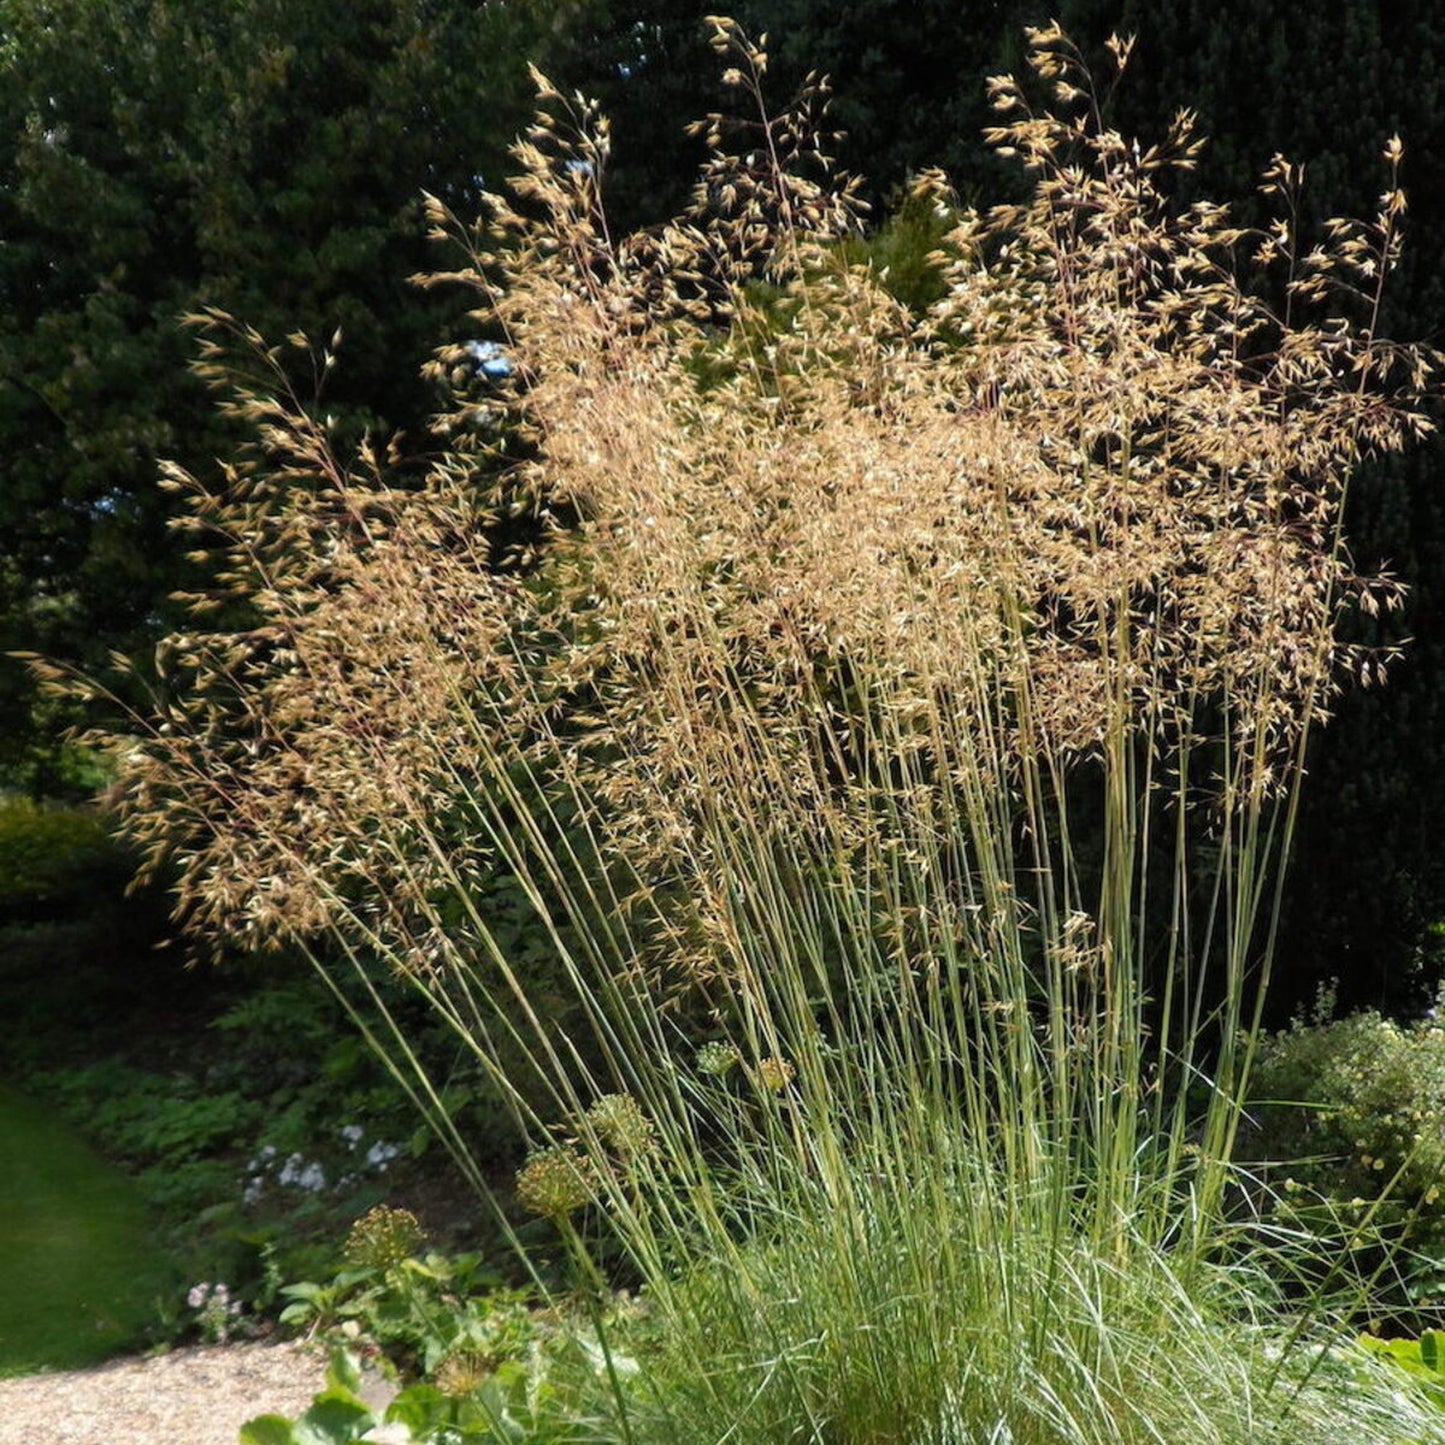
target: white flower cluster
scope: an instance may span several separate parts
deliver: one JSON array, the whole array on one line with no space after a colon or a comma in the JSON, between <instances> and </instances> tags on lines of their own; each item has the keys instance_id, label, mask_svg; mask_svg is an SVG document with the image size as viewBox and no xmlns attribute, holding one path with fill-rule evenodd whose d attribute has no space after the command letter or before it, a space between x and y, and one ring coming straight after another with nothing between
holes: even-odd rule
<instances>
[{"instance_id":1,"label":"white flower cluster","mask_svg":"<svg viewBox=\"0 0 1445 1445\"><path fill-rule=\"evenodd\" d=\"M268 1182L278 1187L318 1194L331 1186L340 1191L351 1187L367 1172L384 1172L402 1153L402 1146L388 1141L375 1140L362 1150L366 1133L360 1124L347 1124L340 1127L339 1135L348 1153L357 1158L357 1166L330 1179L324 1166L318 1160L308 1160L301 1152L293 1152L282 1158L275 1146L265 1145L248 1161L243 1196L246 1203L254 1203L260 1198Z\"/></svg>"},{"instance_id":2,"label":"white flower cluster","mask_svg":"<svg viewBox=\"0 0 1445 1445\"><path fill-rule=\"evenodd\" d=\"M490 381L501 381L511 376L514 369L513 362L499 343L488 340L470 340L464 344L464 349L476 364L477 371Z\"/></svg>"},{"instance_id":3,"label":"white flower cluster","mask_svg":"<svg viewBox=\"0 0 1445 1445\"><path fill-rule=\"evenodd\" d=\"M187 1305L197 1312L197 1324L207 1343L225 1343L237 1318L242 1312L241 1302L231 1298L228 1285L223 1282L212 1283L203 1281L189 1288L186 1297Z\"/></svg>"}]
</instances>

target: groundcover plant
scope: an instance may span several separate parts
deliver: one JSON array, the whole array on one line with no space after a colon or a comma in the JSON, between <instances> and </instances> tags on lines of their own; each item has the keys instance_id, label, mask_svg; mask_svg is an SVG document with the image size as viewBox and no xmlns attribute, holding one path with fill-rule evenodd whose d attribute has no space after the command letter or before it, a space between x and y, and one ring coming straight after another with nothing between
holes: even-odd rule
<instances>
[{"instance_id":1,"label":"groundcover plant","mask_svg":"<svg viewBox=\"0 0 1445 1445\"><path fill-rule=\"evenodd\" d=\"M766 54L722 18L714 37L744 118L703 122L712 150L691 214L655 232L615 239L604 218L607 127L584 102L543 89L544 116L519 148L515 195L472 231L434 212L471 261L443 278L477 287L483 348L441 354L457 385L446 454L420 486L388 486L384 456L338 461L319 419L264 379L232 391L259 438L221 493L192 490L196 531L220 554L220 614L169 640L158 660L165 691L148 732L116 743L128 827L179 871L179 910L203 933L308 946L322 969L392 970L432 1001L511 1101L535 1151L517 1179L517 1202L552 1221L587 1310L591 1369L555 1397L600 1436L631 1441L1389 1441L1445 1438L1445 1421L1383 1362L1337 1346L1321 1301L1291 1322L1265 1309L1257 1267L1227 1245L1230 1166L1306 737L1347 675L1371 676L1381 660L1335 640L1342 611L1395 605L1389 579L1357 576L1338 533L1344 488L1356 462L1419 434L1434 358L1375 335L1380 289L1397 256L1404 202L1392 179L1374 221L1331 223L1317 246L1295 234L1296 170L1279 160L1265 179L1283 218L1262 235L1234 228L1222 207L1168 199L1197 146L1187 114L1147 147L1107 129L1090 78L1057 28L1029 32L1041 108L1001 77L993 142L1017 154L1032 183L1024 202L982 215L957 208L940 176L923 177L918 197L948 221L935 261L942 299L916 315L867 261L851 187L827 165L818 90L776 116L764 104ZM523 969L486 902L504 879L551 952ZM205 317L211 373L237 386L223 355L241 329ZM407 1076L407 1037L376 1017L372 1037ZM411 1076L418 1102L446 1129L444 1091Z\"/></svg>"}]
</instances>

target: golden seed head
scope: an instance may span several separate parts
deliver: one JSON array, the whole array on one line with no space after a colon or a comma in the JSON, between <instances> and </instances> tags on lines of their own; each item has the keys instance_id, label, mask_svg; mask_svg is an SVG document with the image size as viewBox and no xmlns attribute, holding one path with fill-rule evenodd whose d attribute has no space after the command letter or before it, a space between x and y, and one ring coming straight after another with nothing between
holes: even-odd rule
<instances>
[{"instance_id":1,"label":"golden seed head","mask_svg":"<svg viewBox=\"0 0 1445 1445\"><path fill-rule=\"evenodd\" d=\"M496 1370L500 1362L498 1357L487 1352L472 1350L459 1350L448 1356L442 1361L433 1374L433 1383L446 1395L453 1398L465 1398L471 1396Z\"/></svg>"}]
</instances>

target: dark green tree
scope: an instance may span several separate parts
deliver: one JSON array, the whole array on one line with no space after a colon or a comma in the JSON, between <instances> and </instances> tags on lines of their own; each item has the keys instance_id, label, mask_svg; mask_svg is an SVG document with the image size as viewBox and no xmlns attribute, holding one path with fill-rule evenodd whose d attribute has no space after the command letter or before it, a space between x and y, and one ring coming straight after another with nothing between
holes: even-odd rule
<instances>
[{"instance_id":1,"label":"dark green tree","mask_svg":"<svg viewBox=\"0 0 1445 1445\"><path fill-rule=\"evenodd\" d=\"M425 240L419 195L429 189L466 213L507 170L506 148L532 107L526 61L544 55L569 13L564 0L481 5L468 0L235 0L0 0L0 651L26 647L95 667L108 647L137 647L161 621L184 570L155 478L162 457L202 471L233 443L206 390L186 372L192 346L178 318L202 305L225 308L275 340L301 329L324 343L340 330L343 340L321 402L350 434L401 429L422 446L431 402L418 370L449 324L448 298L418 293L407 278L437 263ZM66 781L52 730L63 718L36 696L23 667L0 659L0 782L51 790ZM302 367L297 389L308 397L317 383Z\"/></svg>"},{"instance_id":2,"label":"dark green tree","mask_svg":"<svg viewBox=\"0 0 1445 1445\"><path fill-rule=\"evenodd\" d=\"M1023 61L1021 0L867 0L843 6L815 0L740 0L724 8L756 37L767 34L772 98L779 109L811 71L828 77L835 95L830 119L843 133L833 155L841 166L865 179L867 196L880 207L909 175L928 166L945 166L966 191L1013 182L1013 173L985 151L979 138L990 117L984 88L987 75ZM711 111L729 111L737 102L719 83L719 62L709 49L706 16L720 7L694 0L586 0L573 26L572 42L557 60L558 82L597 97L613 124L614 145L608 189L611 214L625 227L662 221L685 204L703 149L684 140L684 126Z\"/></svg>"}]
</instances>

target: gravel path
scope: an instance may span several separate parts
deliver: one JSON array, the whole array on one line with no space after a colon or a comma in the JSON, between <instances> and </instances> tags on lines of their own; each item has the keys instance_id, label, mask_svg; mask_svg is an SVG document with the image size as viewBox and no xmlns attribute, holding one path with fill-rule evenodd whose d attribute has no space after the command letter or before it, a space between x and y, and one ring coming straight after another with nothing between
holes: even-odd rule
<instances>
[{"instance_id":1,"label":"gravel path","mask_svg":"<svg viewBox=\"0 0 1445 1445\"><path fill-rule=\"evenodd\" d=\"M322 1387L327 1363L323 1352L295 1344L246 1344L181 1349L150 1359L121 1359L90 1370L36 1375L0 1381L0 1445L236 1445L241 1424L260 1413L299 1414Z\"/></svg>"}]
</instances>

